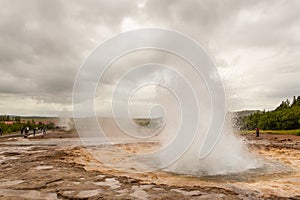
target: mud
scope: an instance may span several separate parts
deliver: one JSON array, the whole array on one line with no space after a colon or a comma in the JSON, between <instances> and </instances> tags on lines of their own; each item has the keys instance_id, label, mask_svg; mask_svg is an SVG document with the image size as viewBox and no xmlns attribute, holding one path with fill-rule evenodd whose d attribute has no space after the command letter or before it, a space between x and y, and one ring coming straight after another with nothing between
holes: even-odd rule
<instances>
[{"instance_id":1,"label":"mud","mask_svg":"<svg viewBox=\"0 0 300 200\"><path fill-rule=\"evenodd\" d=\"M243 136L248 145L249 150L256 154L268 164L260 169L239 174L234 174L223 176L193 177L185 175L178 175L163 171L144 173L136 173L133 162L132 172L124 172L113 169L96 160L89 152L96 151L104 156L110 151L111 145L102 145L95 147L85 148L80 145L80 141L75 134L63 132L50 132L43 138L28 138L0 139L0 199L286 199L291 198L300 200L300 137L292 136L262 135L259 139L252 136ZM120 144L114 145L128 153L134 153L142 151L150 151L159 147L157 143L134 144ZM118 159L122 159L121 155Z\"/></svg>"}]
</instances>

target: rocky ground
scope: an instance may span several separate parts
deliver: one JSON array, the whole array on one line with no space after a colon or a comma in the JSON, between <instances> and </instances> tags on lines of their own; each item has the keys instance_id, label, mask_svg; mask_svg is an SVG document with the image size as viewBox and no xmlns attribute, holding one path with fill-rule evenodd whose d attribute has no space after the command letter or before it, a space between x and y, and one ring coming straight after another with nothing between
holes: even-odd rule
<instances>
[{"instance_id":1,"label":"rocky ground","mask_svg":"<svg viewBox=\"0 0 300 200\"><path fill-rule=\"evenodd\" d=\"M133 174L121 172L110 169L95 161L84 148L77 144L77 139L75 134L62 131L55 131L49 133L44 137L40 136L26 138L4 138L0 139L0 199L256 199L260 198L271 199L299 199L300 178L300 174L293 174L294 182L291 183L296 188L290 188L290 192L284 193L280 193L264 191L257 189L251 189L253 182L237 182L227 183L231 181L210 181L193 177L180 176L164 172L154 172L147 174ZM285 161L290 165L296 167L300 165L300 137L292 136L263 135L260 139L253 136L245 136L245 140L249 141L249 148L256 150L262 155L267 157L271 155L271 159ZM291 157L285 160L282 158L285 154ZM131 145L125 147L130 150ZM59 140L66 142L58 143Z\"/></svg>"}]
</instances>

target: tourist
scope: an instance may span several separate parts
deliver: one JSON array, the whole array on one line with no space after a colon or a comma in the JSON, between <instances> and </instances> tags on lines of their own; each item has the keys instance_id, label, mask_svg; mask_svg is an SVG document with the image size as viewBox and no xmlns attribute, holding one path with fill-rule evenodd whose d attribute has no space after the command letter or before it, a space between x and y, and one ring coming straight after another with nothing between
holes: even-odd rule
<instances>
[{"instance_id":1,"label":"tourist","mask_svg":"<svg viewBox=\"0 0 300 200\"><path fill-rule=\"evenodd\" d=\"M35 137L36 132L36 128L34 128L33 131L33 136Z\"/></svg>"},{"instance_id":2,"label":"tourist","mask_svg":"<svg viewBox=\"0 0 300 200\"><path fill-rule=\"evenodd\" d=\"M0 126L0 134L2 137L2 128Z\"/></svg>"},{"instance_id":3,"label":"tourist","mask_svg":"<svg viewBox=\"0 0 300 200\"><path fill-rule=\"evenodd\" d=\"M256 133L256 137L259 137L260 130L257 126L255 129Z\"/></svg>"},{"instance_id":4,"label":"tourist","mask_svg":"<svg viewBox=\"0 0 300 200\"><path fill-rule=\"evenodd\" d=\"M23 134L24 128L25 127L21 127L21 134Z\"/></svg>"},{"instance_id":5,"label":"tourist","mask_svg":"<svg viewBox=\"0 0 300 200\"><path fill-rule=\"evenodd\" d=\"M29 127L26 127L25 130L24 138L27 138L29 133Z\"/></svg>"}]
</instances>

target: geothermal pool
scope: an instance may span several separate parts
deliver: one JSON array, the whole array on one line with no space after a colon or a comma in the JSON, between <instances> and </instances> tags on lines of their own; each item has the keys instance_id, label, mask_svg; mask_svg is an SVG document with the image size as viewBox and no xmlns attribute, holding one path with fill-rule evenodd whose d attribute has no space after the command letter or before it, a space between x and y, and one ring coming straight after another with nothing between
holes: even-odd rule
<instances>
[{"instance_id":1,"label":"geothermal pool","mask_svg":"<svg viewBox=\"0 0 300 200\"><path fill-rule=\"evenodd\" d=\"M106 194L111 197L130 197L138 199L146 199L167 197L172 198L200 199L205 198L221 199L226 197L230 199L250 199L284 197L292 197L299 198L300 190L300 138L283 139L278 136L272 138L263 135L260 139L250 136L243 136L247 151L256 156L259 165L255 168L249 169L242 172L212 175L178 174L168 168L149 172L141 171L149 168L149 162L143 162L137 159L130 159L133 155L155 151L161 144L154 140L146 142L115 140L115 144L97 144L88 138L84 140L91 142L90 146L82 146L82 141L78 138L51 138L49 132L49 138L39 139L31 139L17 138L1 141L0 164L1 162L0 191L1 197L16 197L24 195L30 199L35 194L44 199L54 199L58 197L70 198L81 197L94 198ZM107 166L103 161L108 161L112 166ZM102 161L97 159L97 155L102 156ZM216 160L215 165L219 165Z\"/></svg>"},{"instance_id":2,"label":"geothermal pool","mask_svg":"<svg viewBox=\"0 0 300 200\"><path fill-rule=\"evenodd\" d=\"M126 166L126 159L128 159L128 154L124 154L119 152L113 152L109 146L104 147L94 147L88 151L95 151L100 155L104 155L114 159L115 163L114 167L120 170L129 170L124 174L121 172L117 172L124 175L130 174L131 177L140 178L146 181L154 181L155 183L180 186L199 186L203 187L208 186L219 187L229 189L241 194L246 195L256 194L259 195L271 195L288 197L300 194L300 150L290 149L265 148L259 149L252 147L248 150L256 154L260 164L257 168L251 169L242 172L214 175L203 175L179 174L171 172L167 169L164 169L146 174L148 173L138 173L141 168L146 167L140 162L132 162ZM156 146L158 144L153 143L151 144L118 144L119 147L126 151L134 154L140 149L145 152L145 147L152 151ZM87 170L102 170L107 168L107 166L103 166L100 162L88 156L84 162L78 160L78 162L84 165ZM86 148L81 150L85 152ZM107 170L110 171L111 167Z\"/></svg>"}]
</instances>

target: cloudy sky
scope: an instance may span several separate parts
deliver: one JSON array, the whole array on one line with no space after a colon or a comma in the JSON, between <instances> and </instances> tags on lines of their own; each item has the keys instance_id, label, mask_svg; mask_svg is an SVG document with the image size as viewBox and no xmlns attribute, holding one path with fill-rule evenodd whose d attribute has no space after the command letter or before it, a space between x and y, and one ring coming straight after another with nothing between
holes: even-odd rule
<instances>
[{"instance_id":1,"label":"cloudy sky","mask_svg":"<svg viewBox=\"0 0 300 200\"><path fill-rule=\"evenodd\" d=\"M193 0L83 0L53 0L49 1L31 0L0 0L0 113L28 115L55 115L72 110L72 90L76 74L81 64L97 45L119 33L136 28L151 27L172 29L183 33L193 38L204 47L217 66L226 87L232 110L253 109L272 109L284 99L300 94L300 1L296 0L251 1Z\"/></svg>"}]
</instances>

